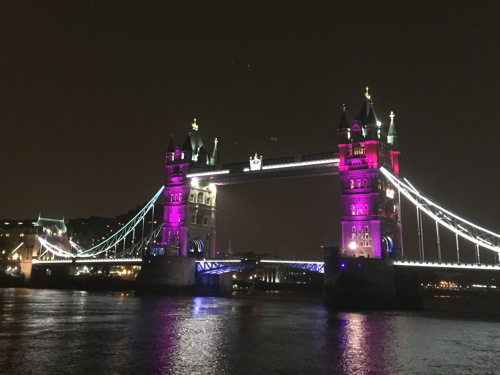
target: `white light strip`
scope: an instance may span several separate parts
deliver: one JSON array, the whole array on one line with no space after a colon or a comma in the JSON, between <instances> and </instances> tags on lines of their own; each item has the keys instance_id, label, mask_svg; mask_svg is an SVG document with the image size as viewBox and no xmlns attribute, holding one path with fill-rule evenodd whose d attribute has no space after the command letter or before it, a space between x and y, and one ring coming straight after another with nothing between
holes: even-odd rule
<instances>
[{"instance_id":1,"label":"white light strip","mask_svg":"<svg viewBox=\"0 0 500 375\"><path fill-rule=\"evenodd\" d=\"M190 178L206 176L217 175L226 174L230 173L230 170L219 170L221 171L217 171L205 172L195 173L187 174L187 176L186 177Z\"/></svg>"},{"instance_id":2,"label":"white light strip","mask_svg":"<svg viewBox=\"0 0 500 375\"><path fill-rule=\"evenodd\" d=\"M275 263L294 264L307 264L324 265L324 262L310 261L296 261L278 260L261 260L262 263Z\"/></svg>"},{"instance_id":3,"label":"white light strip","mask_svg":"<svg viewBox=\"0 0 500 375\"><path fill-rule=\"evenodd\" d=\"M69 252L65 251L54 246L44 239L38 236L37 237L38 241L41 243L42 247L44 247L50 252L55 255L67 258L74 256Z\"/></svg>"},{"instance_id":4,"label":"white light strip","mask_svg":"<svg viewBox=\"0 0 500 375\"><path fill-rule=\"evenodd\" d=\"M199 263L241 263L241 260L233 260L217 259L214 259L210 260L197 260L194 262Z\"/></svg>"},{"instance_id":5,"label":"white light strip","mask_svg":"<svg viewBox=\"0 0 500 375\"><path fill-rule=\"evenodd\" d=\"M73 260L41 260L33 259L33 263L40 264L70 264L75 263L79 264L86 263L123 263L142 262L141 258L114 259L79 259L77 258Z\"/></svg>"},{"instance_id":6,"label":"white light strip","mask_svg":"<svg viewBox=\"0 0 500 375\"><path fill-rule=\"evenodd\" d=\"M396 266L410 266L417 267L438 268L442 268L465 269L491 270L500 271L500 265L471 264L453 263L445 263L429 262L407 261L395 261L394 264Z\"/></svg>"},{"instance_id":7,"label":"white light strip","mask_svg":"<svg viewBox=\"0 0 500 375\"><path fill-rule=\"evenodd\" d=\"M294 167L314 165L329 164L337 164L337 167L340 160L339 158L331 158L333 159L328 159L312 161L296 162L289 163L279 164L264 166L260 169L263 170L277 169L286 168L290 168ZM248 167L243 169L244 172L247 172L251 170ZM258 171L260 170L255 170Z\"/></svg>"},{"instance_id":8,"label":"white light strip","mask_svg":"<svg viewBox=\"0 0 500 375\"><path fill-rule=\"evenodd\" d=\"M19 249L23 244L23 242L22 242L9 254L11 255Z\"/></svg>"}]
</instances>

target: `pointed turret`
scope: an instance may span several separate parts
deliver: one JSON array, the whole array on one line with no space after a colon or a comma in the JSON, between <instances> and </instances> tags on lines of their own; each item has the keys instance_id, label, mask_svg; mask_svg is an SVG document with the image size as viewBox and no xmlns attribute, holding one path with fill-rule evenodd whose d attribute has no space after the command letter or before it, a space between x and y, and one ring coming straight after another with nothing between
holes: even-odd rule
<instances>
[{"instance_id":1,"label":"pointed turret","mask_svg":"<svg viewBox=\"0 0 500 375\"><path fill-rule=\"evenodd\" d=\"M392 147L393 149L397 149L398 147L398 139L396 129L394 122L395 113L392 110L390 116L391 120L387 136L387 141L388 145Z\"/></svg>"},{"instance_id":2,"label":"pointed turret","mask_svg":"<svg viewBox=\"0 0 500 375\"><path fill-rule=\"evenodd\" d=\"M368 115L366 119L365 129L365 133L366 139L374 140L378 139L378 123L379 123L376 117L373 107L373 103L369 103L369 110Z\"/></svg>"},{"instance_id":3,"label":"pointed turret","mask_svg":"<svg viewBox=\"0 0 500 375\"><path fill-rule=\"evenodd\" d=\"M196 118L195 118L192 124L192 128L189 134L190 139L191 143L192 154L192 158L193 162L198 160L198 155L200 148L204 146L199 131L199 126L196 122Z\"/></svg>"},{"instance_id":4,"label":"pointed turret","mask_svg":"<svg viewBox=\"0 0 500 375\"><path fill-rule=\"evenodd\" d=\"M173 161L174 159L175 148L174 143L174 135L172 132L171 135L169 145L167 149L166 155L166 159L167 163Z\"/></svg>"},{"instance_id":5,"label":"pointed turret","mask_svg":"<svg viewBox=\"0 0 500 375\"><path fill-rule=\"evenodd\" d=\"M203 166L211 164L210 163L210 158L208 155L206 148L205 148L203 144L199 149L198 151L197 158L197 162Z\"/></svg>"},{"instance_id":6,"label":"pointed turret","mask_svg":"<svg viewBox=\"0 0 500 375\"><path fill-rule=\"evenodd\" d=\"M215 138L214 143L214 150L213 148L211 163L212 161L212 166L218 167L220 164L220 158L218 148L218 140L219 139Z\"/></svg>"},{"instance_id":7,"label":"pointed turret","mask_svg":"<svg viewBox=\"0 0 500 375\"><path fill-rule=\"evenodd\" d=\"M343 143L348 142L350 134L349 135L350 131L345 111L346 107L344 103L342 106L342 110L339 123L338 129L338 133L340 138L340 142Z\"/></svg>"},{"instance_id":8,"label":"pointed turret","mask_svg":"<svg viewBox=\"0 0 500 375\"><path fill-rule=\"evenodd\" d=\"M169 145L167 151L168 152L172 152L172 154L175 150L174 141L174 133L171 133L171 135Z\"/></svg>"},{"instance_id":9,"label":"pointed turret","mask_svg":"<svg viewBox=\"0 0 500 375\"><path fill-rule=\"evenodd\" d=\"M367 121L372 102L371 100L371 96L369 93L369 88L367 85L366 90L364 97L365 97L363 101L362 106L356 118L361 125L363 125L367 123Z\"/></svg>"},{"instance_id":10,"label":"pointed turret","mask_svg":"<svg viewBox=\"0 0 500 375\"><path fill-rule=\"evenodd\" d=\"M184 156L184 160L190 162L192 161L193 151L192 149L190 136L188 135L185 140L182 147L182 151Z\"/></svg>"}]
</instances>

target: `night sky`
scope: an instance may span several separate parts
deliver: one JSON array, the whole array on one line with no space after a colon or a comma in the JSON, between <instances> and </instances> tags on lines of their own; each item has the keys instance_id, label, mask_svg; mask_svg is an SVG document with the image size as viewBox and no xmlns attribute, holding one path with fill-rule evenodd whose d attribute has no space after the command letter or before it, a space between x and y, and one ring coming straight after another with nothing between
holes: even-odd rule
<instances>
[{"instance_id":1,"label":"night sky","mask_svg":"<svg viewBox=\"0 0 500 375\"><path fill-rule=\"evenodd\" d=\"M469 1L264 1L1 1L0 6L0 217L18 219L42 217L65 218L96 216L115 217L149 200L164 182L164 157L171 131L179 144L185 137L195 116L205 144L210 151L217 136L223 162L245 161L256 152L266 158L335 150L341 106L345 102L350 120L358 113L366 86L370 88L377 116L385 122L393 109L401 152L401 174L437 201L458 214L500 233L500 176L498 164L500 160L500 31L498 23L500 4L497 0ZM225 250L231 237L233 250L317 257L326 234L328 244L337 245L339 230L339 185L338 176L270 181L218 188L218 250ZM414 211L405 202L403 208L405 231L415 232ZM405 238L406 252L417 254L411 232Z\"/></svg>"}]
</instances>

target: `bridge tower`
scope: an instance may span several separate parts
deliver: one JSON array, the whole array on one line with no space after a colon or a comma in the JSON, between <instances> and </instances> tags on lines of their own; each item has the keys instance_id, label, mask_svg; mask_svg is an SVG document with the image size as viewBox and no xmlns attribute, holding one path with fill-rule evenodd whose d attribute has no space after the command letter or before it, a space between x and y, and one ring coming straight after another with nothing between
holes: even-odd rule
<instances>
[{"instance_id":1,"label":"bridge tower","mask_svg":"<svg viewBox=\"0 0 500 375\"><path fill-rule=\"evenodd\" d=\"M367 87L360 112L352 122L348 122L345 111L345 106L343 107L338 130L339 134L339 174L341 185L341 200L342 250L344 256L353 257L378 258L400 258L402 254L402 230L400 218L400 202L398 192L384 177L380 171L380 167L384 167L397 175L399 174L399 155L396 129L394 122L394 115L391 111L389 126L383 123L376 117L372 100Z\"/></svg>"},{"instance_id":2,"label":"bridge tower","mask_svg":"<svg viewBox=\"0 0 500 375\"><path fill-rule=\"evenodd\" d=\"M216 186L206 181L199 181L188 176L191 169L204 168L216 166L218 161L217 140L216 140L212 157L209 156L200 136L197 123L195 118L189 133L182 146L174 146L174 140L172 135L166 154L166 177L164 193L164 214L161 246L155 249L166 255L172 255L200 257L213 257L215 252L215 232Z\"/></svg>"}]
</instances>

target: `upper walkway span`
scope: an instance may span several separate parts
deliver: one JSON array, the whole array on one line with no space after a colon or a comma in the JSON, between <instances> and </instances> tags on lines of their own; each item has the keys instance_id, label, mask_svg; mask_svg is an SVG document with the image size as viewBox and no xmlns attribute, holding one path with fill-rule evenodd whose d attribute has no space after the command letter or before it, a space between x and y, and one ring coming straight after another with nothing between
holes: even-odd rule
<instances>
[{"instance_id":1,"label":"upper walkway span","mask_svg":"<svg viewBox=\"0 0 500 375\"><path fill-rule=\"evenodd\" d=\"M214 169L214 167L191 169L187 177L202 180L210 180L210 182L219 185L237 184L255 180L287 178L310 176L337 175L338 171L339 158L332 152L302 155L262 160L262 157L255 156L250 161L225 164L221 165L220 169Z\"/></svg>"}]
</instances>

